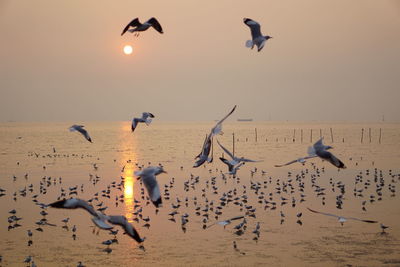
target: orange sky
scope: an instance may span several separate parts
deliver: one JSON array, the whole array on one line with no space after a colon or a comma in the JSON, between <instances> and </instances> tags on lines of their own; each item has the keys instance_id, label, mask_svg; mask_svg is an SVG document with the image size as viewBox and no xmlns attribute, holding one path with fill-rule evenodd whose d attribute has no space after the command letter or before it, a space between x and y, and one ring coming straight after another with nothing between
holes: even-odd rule
<instances>
[{"instance_id":1,"label":"orange sky","mask_svg":"<svg viewBox=\"0 0 400 267\"><path fill-rule=\"evenodd\" d=\"M151 111L161 120L213 120L227 112L235 103L239 106L233 118L253 118L257 120L380 120L384 113L386 120L400 121L400 107L397 102L400 97L400 2L380 0L328 1L313 0L251 1L196 1L192 0L146 1L104 1L0 0L0 91L0 121L47 121L128 120L144 111ZM250 31L242 21L245 16L260 22L264 34L273 36L260 53L245 47L245 43L250 37ZM151 29L136 38L130 33L120 36L122 29L132 18L139 17L142 21L155 16L165 29L162 35ZM132 44L134 50L131 56L124 55L122 49L125 44Z\"/></svg>"}]
</instances>

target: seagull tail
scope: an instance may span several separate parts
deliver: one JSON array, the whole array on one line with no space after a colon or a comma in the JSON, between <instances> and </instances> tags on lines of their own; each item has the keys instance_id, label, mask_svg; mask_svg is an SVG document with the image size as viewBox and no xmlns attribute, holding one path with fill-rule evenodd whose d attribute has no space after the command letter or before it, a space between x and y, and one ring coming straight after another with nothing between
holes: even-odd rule
<instances>
[{"instance_id":1,"label":"seagull tail","mask_svg":"<svg viewBox=\"0 0 400 267\"><path fill-rule=\"evenodd\" d=\"M245 44L246 47L249 48L253 47L253 45L254 45L252 40L247 40Z\"/></svg>"},{"instance_id":2,"label":"seagull tail","mask_svg":"<svg viewBox=\"0 0 400 267\"><path fill-rule=\"evenodd\" d=\"M145 122L147 126L148 125L152 122L152 119L151 118L147 118Z\"/></svg>"}]
</instances>

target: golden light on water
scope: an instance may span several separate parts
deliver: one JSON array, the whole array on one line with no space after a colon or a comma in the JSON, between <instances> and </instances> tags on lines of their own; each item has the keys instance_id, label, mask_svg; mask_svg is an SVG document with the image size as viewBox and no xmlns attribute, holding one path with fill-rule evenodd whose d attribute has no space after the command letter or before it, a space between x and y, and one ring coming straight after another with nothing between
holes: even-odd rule
<instances>
[{"instance_id":1,"label":"golden light on water","mask_svg":"<svg viewBox=\"0 0 400 267\"><path fill-rule=\"evenodd\" d=\"M121 175L124 177L124 196L125 216L129 222L133 222L134 201L134 192L135 180L134 173L135 169L134 169L137 156L136 156L134 140L131 135L130 129L130 125L123 123L120 128L121 136L120 150L124 151L123 152L120 159L121 167L125 166Z\"/></svg>"}]
</instances>

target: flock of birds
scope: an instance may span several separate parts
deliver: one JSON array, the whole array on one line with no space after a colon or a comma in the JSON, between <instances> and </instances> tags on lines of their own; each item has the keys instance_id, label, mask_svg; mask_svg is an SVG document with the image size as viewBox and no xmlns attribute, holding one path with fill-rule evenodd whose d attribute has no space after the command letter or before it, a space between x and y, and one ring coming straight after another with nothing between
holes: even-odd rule
<instances>
[{"instance_id":1,"label":"flock of birds","mask_svg":"<svg viewBox=\"0 0 400 267\"><path fill-rule=\"evenodd\" d=\"M251 170L250 185L241 184L241 179L236 173L242 165L260 161L237 156L230 151L217 140L217 144L229 158L220 157L221 161L227 165L227 172L217 169L210 169L209 173L213 175L209 180L201 181L200 177L192 174L188 180L183 181L184 191L188 194L184 199L176 196L176 200L171 205L172 211L168 213L169 221L176 222L176 217L179 213L182 232L186 232L190 217L189 212L180 212L181 207L187 207L193 205L195 215L201 217L202 228L206 230L215 225L221 225L225 228L235 222L239 223L233 227L234 234L239 236L244 234L248 226L249 218L257 218L257 206L249 204L251 198L255 198L257 204L262 206L264 210L276 210L280 208L280 224L284 223L287 217L282 208L288 205L294 208L300 203L306 201L305 187L306 177L310 176L311 186L317 198L321 199L321 203L325 206L327 188L318 185L318 177L325 172L325 167L318 168L316 164L311 162L313 168L302 170L293 177L290 171L286 180L278 178L274 183L271 177L266 178L266 171L260 171L256 168ZM111 182L107 188L96 193L89 199L84 199L72 196L84 191L84 185L69 187L69 191L62 188L56 201L48 204L39 202L38 197L42 194L46 194L47 190L52 184L61 183L63 178L43 177L40 186L39 194L33 195L33 202L40 207L42 219L36 223L38 227L36 231L43 232L44 227L56 225L48 221L46 217L48 208L65 209L85 209L90 216L95 228L108 231L115 237L101 243L108 247L103 251L111 253L110 245L118 243L116 226L120 226L126 235L139 243L139 249L145 251L144 242L146 238L141 236L133 224L123 215L106 215L107 206L103 203L111 198L112 189L123 191L125 186L125 178L121 175L121 180ZM152 167L149 161L148 166L136 164L136 170L134 174L141 183L140 194L142 201L134 199L134 221L146 223L142 226L150 228L150 217L143 216L143 205L154 204L156 216L163 207L163 199L171 201L171 192L175 186L175 177L162 187L158 185L157 176L166 172L161 164ZM383 191L386 186L394 197L396 192L395 184L400 178L400 174L394 174L390 171L391 182L387 185L382 172L375 169L373 174L368 169L355 177L354 188L354 198L363 197L363 192L375 186L377 195L371 195L369 200L362 201L362 210L366 212L366 204L382 200ZM231 111L214 125L206 136L200 153L195 158L193 169L213 162L213 141L217 136L223 134L222 127L224 122L237 109L235 105ZM329 151L334 147L324 145L322 137L306 151L308 155L274 167L281 167L296 163L305 164L305 160L317 157L330 163L340 170L346 168L345 164ZM338 192L336 198L336 209L342 209L345 199L346 189L345 184L341 181L336 182L330 177L331 192ZM338 215L315 210L307 207L309 212L336 218L341 225L350 220L368 223L378 223L378 221ZM144 112L141 118L133 118L131 130L134 132L139 123L150 124L154 115L148 112ZM8 221L10 230L20 227L20 218L15 209L10 211ZM90 135L83 125L72 125L68 130L79 132L87 141L92 142ZM225 207L233 206L238 208L239 215L221 220ZM261 224L257 222L252 232L254 241L258 241L261 233ZM234 187L228 189L221 193L217 183L222 182L226 185L228 180L232 180ZM34 190L32 184L19 191L20 196L25 196ZM96 175L90 175L90 181L95 185L100 181L100 177ZM115 206L124 201L124 195L117 194L115 200ZM296 217L296 223L302 225L302 218L303 212L297 212ZM234 240L233 249L242 255L247 254L238 248L238 244ZM32 238L33 232L28 230L28 247L33 244ZM196 188L203 185L201 196L195 196ZM36 266L31 256L26 258L25 263ZM63 228L68 229L69 216L63 220ZM77 226L72 226L72 238L76 239ZM386 234L387 225L380 223L382 234ZM257 173L261 174L261 181L255 181L254 177ZM40 157L39 153L31 153L30 156ZM15 201L18 195L16 191L13 196ZM211 200L212 196L219 196L216 200ZM99 169L95 162L93 170ZM5 195L5 190L1 189L1 195ZM126 164L134 164L129 159ZM25 174L25 179L29 180L29 175ZM77 266L84 266L81 261ZM73 157L79 157L76 153ZM56 153L55 147L52 152ZM121 172L125 169L124 165Z\"/></svg>"},{"instance_id":2,"label":"flock of birds","mask_svg":"<svg viewBox=\"0 0 400 267\"><path fill-rule=\"evenodd\" d=\"M325 205L325 196L329 188L323 187L318 184L318 177L325 172L325 168L318 168L314 162L311 169L302 170L294 176L290 171L286 180L278 178L274 183L271 178L267 179L265 171L259 172L257 168L251 170L251 177L258 173L262 176L261 182L250 180L250 185L242 184L237 172L245 164L254 163L260 161L242 157L238 157L217 140L217 144L229 158L223 156L219 158L227 167L227 173L217 169L208 171L213 175L210 179L201 181L200 177L192 174L188 180L183 181L184 189L188 194L185 198L176 197L171 206L172 210L168 215L170 221L176 222L175 216L180 214L181 231L185 232L191 216L186 212L179 213L181 208L193 205L195 215L201 217L201 227L205 230L216 225L221 225L225 228L232 223L239 222L233 228L235 235L243 235L248 227L249 218L257 218L258 206L249 204L249 198L255 198L257 204L265 210L276 210L290 204L293 208L305 201L307 197L304 190L306 177L310 176L311 186L316 197ZM37 223L37 231L42 232L45 226L56 226L46 220L47 208L64 209L85 209L90 216L95 228L108 231L115 237L101 243L107 246L108 254L113 250L109 246L117 242L115 226L120 226L125 234L140 244L139 248L145 251L143 244L146 238L141 236L132 223L123 215L106 215L107 206L102 203L110 198L113 189L122 190L125 186L125 178L121 176L121 180L112 182L103 190L94 194L92 198L86 200L76 197L66 198L78 194L79 186L70 187L69 191L62 189L57 200L49 204L39 202L38 198L40 194L45 194L50 186L57 183L57 178L44 177L40 183L40 189L38 194L32 196L33 202L41 208L40 214L44 217ZM150 227L150 217L143 217L143 203L154 205L156 214L163 208L163 199L172 200L171 192L175 185L174 177L160 189L156 176L166 172L161 164L157 166L147 166L136 164L137 169L134 173L142 185L140 193L142 201L134 199L134 222L145 221L144 227ZM381 172L376 169L370 176L370 171L362 172L355 178L354 189L354 197L362 197L363 192L375 185L376 195L371 195L369 203L381 200L383 190L387 184ZM346 168L345 164L330 151L333 147L324 145L322 137L312 146L308 148L307 155L274 167L282 167L297 163L305 165L306 159L319 158L328 162L340 169ZM195 158L193 169L213 162L213 143L216 136L223 134L222 129L223 122L237 109L235 105L230 112L215 124L206 136L199 154ZM246 46L253 48L257 46L258 52L262 50L267 40L273 37L261 35L260 24L246 17L243 22L250 28L252 39L246 42ZM151 27L160 33L164 32L157 19L151 18L142 24L136 17L123 29L121 36L128 31L137 35ZM336 196L336 208L341 209L344 204L346 189L342 181L335 182L331 177L330 182L332 192L339 192ZM379 223L377 221L344 216L318 211L307 207L309 212L336 218L341 225L348 220L353 220L368 223ZM131 128L132 134L141 122L149 126L155 116L151 112L143 112L141 117L133 118ZM9 212L8 222L10 230L20 227L21 218L17 215L15 209ZM88 142L94 142L83 125L73 125L68 129L73 132L79 132ZM221 220L225 208L232 205L238 208L240 215ZM396 192L395 183L400 179L400 175L394 174L390 170L391 181L388 187L393 197ZM226 183L230 178L235 186L222 193L217 185L220 182ZM258 241L261 233L261 224L257 221L252 232L254 241ZM14 193L14 201L18 196L26 196L28 192L33 192L33 185ZM36 266L32 256L28 256L24 262L32 267ZM243 255L247 254L240 250L237 243L233 240L233 249ZM90 175L90 180L94 185L100 180L99 176ZM123 203L124 195L116 195L115 204ZM297 224L302 225L302 211L296 214ZM201 197L189 195L201 186ZM29 239L28 246L32 245L33 232L29 229L27 233ZM284 224L286 216L281 209L280 214L280 223ZM68 229L69 218L65 218L63 228ZM380 226L383 234L388 227L381 223ZM366 211L367 199L362 203L362 210ZM76 224L72 228L74 240L76 237ZM1 196L6 195L5 190L0 188ZM211 200L211 196L218 196L218 200ZM98 166L94 163L93 167L96 171ZM79 262L77 266L82 267L83 263ZM126 164L133 164L130 160ZM3 259L0 255L0 264ZM81 193L84 187L82 183ZM58 182L61 184L61 177ZM28 179L28 174L24 177Z\"/></svg>"}]
</instances>

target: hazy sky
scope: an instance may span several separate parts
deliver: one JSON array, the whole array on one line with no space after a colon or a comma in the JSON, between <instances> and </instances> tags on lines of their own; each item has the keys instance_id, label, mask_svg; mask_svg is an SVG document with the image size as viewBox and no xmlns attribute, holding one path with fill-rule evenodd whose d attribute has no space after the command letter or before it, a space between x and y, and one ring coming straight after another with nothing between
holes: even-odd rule
<instances>
[{"instance_id":1,"label":"hazy sky","mask_svg":"<svg viewBox=\"0 0 400 267\"><path fill-rule=\"evenodd\" d=\"M218 119L230 110L235 103L239 107L232 118L253 118L257 120L360 120L379 121L384 113L386 120L400 121L400 13L400 0L334 0L330 1L312 0L237 1L231 0L191 0L127 1L71 0L65 1L43 0L0 0L0 121L49 121L128 120L144 111L151 111L161 120L209 120ZM273 36L260 53L245 47L245 41L251 38L249 28L242 22L245 16L260 22L263 34ZM137 38L130 33L120 36L122 29L131 19L138 17L143 21L155 16L164 28L164 34L160 34L153 29L144 32ZM124 55L121 48L129 43L135 48L132 55Z\"/></svg>"}]
</instances>

